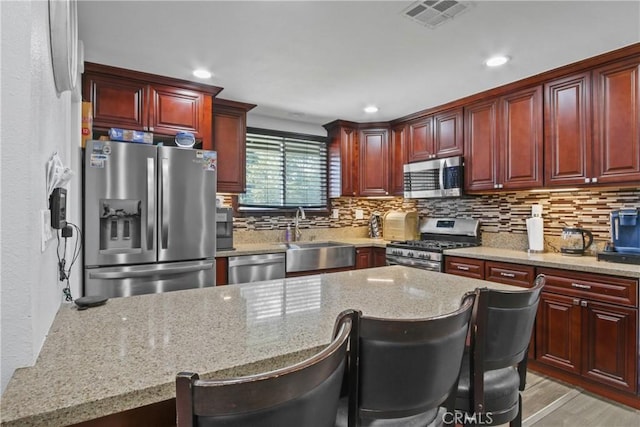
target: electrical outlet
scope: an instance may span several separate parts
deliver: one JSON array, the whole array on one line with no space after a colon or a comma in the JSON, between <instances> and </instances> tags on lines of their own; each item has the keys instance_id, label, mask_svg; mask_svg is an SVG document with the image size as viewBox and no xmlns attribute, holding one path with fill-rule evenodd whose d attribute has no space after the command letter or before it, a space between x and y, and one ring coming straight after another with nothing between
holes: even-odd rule
<instances>
[{"instance_id":1,"label":"electrical outlet","mask_svg":"<svg viewBox=\"0 0 640 427\"><path fill-rule=\"evenodd\" d=\"M339 219L339 210L338 208L334 208L333 210L332 208L332 218L335 219Z\"/></svg>"},{"instance_id":2,"label":"electrical outlet","mask_svg":"<svg viewBox=\"0 0 640 427\"><path fill-rule=\"evenodd\" d=\"M51 212L48 208L44 210L41 210L41 251L43 252L45 251L47 242L53 238L52 230L51 225Z\"/></svg>"},{"instance_id":3,"label":"electrical outlet","mask_svg":"<svg viewBox=\"0 0 640 427\"><path fill-rule=\"evenodd\" d=\"M355 218L356 220L363 219L364 217L363 210L361 209L356 209L355 212Z\"/></svg>"}]
</instances>

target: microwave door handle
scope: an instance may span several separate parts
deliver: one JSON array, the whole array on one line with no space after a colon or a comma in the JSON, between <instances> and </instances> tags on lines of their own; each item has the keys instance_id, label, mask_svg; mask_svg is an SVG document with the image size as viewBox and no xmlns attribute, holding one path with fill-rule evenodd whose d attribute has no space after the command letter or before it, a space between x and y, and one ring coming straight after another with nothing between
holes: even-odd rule
<instances>
[{"instance_id":1,"label":"microwave door handle","mask_svg":"<svg viewBox=\"0 0 640 427\"><path fill-rule=\"evenodd\" d=\"M446 164L446 159L445 161L444 159L440 161L439 174L439 186L440 194L443 195L445 194L444 181L444 171Z\"/></svg>"},{"instance_id":2,"label":"microwave door handle","mask_svg":"<svg viewBox=\"0 0 640 427\"><path fill-rule=\"evenodd\" d=\"M155 158L147 158L147 230L146 234L147 240L147 247L150 251L154 246L153 238L154 236L155 216L155 190L154 186L155 180Z\"/></svg>"},{"instance_id":3,"label":"microwave door handle","mask_svg":"<svg viewBox=\"0 0 640 427\"><path fill-rule=\"evenodd\" d=\"M161 220L161 249L167 249L168 243L169 212L169 201L170 199L168 177L169 177L168 162L168 158L161 158L161 177L160 181L161 189L160 187L161 210L160 212Z\"/></svg>"}]
</instances>

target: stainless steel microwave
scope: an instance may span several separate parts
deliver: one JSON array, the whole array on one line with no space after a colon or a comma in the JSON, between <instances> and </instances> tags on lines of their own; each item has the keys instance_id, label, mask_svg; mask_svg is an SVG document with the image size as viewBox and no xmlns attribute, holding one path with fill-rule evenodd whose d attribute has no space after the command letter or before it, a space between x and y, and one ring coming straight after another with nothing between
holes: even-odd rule
<instances>
[{"instance_id":1,"label":"stainless steel microwave","mask_svg":"<svg viewBox=\"0 0 640 427\"><path fill-rule=\"evenodd\" d=\"M427 198L458 197L462 195L463 183L463 156L458 156L405 164L404 167L404 198Z\"/></svg>"}]
</instances>

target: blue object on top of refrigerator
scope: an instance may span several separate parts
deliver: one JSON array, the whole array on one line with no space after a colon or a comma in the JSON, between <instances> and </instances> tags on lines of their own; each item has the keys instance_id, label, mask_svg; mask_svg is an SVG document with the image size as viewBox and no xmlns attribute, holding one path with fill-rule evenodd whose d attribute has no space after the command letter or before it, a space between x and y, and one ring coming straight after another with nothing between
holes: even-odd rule
<instances>
[{"instance_id":1,"label":"blue object on top of refrigerator","mask_svg":"<svg viewBox=\"0 0 640 427\"><path fill-rule=\"evenodd\" d=\"M640 209L636 208L623 208L611 212L611 236L616 251L623 253L640 253Z\"/></svg>"},{"instance_id":2,"label":"blue object on top of refrigerator","mask_svg":"<svg viewBox=\"0 0 640 427\"><path fill-rule=\"evenodd\" d=\"M84 295L99 295L109 297L127 296L209 286L215 286L216 221L216 177L217 161L216 152L109 141L87 141L84 158Z\"/></svg>"}]
</instances>

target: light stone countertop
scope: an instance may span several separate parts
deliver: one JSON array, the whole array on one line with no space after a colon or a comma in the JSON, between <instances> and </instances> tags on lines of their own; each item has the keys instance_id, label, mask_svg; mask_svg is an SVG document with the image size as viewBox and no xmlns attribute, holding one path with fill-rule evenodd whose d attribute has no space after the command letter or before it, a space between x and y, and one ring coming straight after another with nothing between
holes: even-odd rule
<instances>
[{"instance_id":1,"label":"light stone countertop","mask_svg":"<svg viewBox=\"0 0 640 427\"><path fill-rule=\"evenodd\" d=\"M235 250L222 250L216 252L216 257L228 257L272 253L286 252L285 242L274 242L272 243L238 243L234 244ZM357 247L384 247L391 242L380 239L347 237L345 238L317 239L314 242L330 241L351 244ZM305 240L304 243L310 242L309 240ZM291 242L293 245L297 242Z\"/></svg>"},{"instance_id":2,"label":"light stone countertop","mask_svg":"<svg viewBox=\"0 0 640 427\"><path fill-rule=\"evenodd\" d=\"M640 265L627 264L604 261L598 261L596 257L592 256L568 256L557 253L548 253L530 254L525 251L521 251L508 249L503 249L480 246L476 247L445 250L443 254L451 256L458 256L495 261L508 262L529 265L585 272L636 278L640 278Z\"/></svg>"},{"instance_id":3,"label":"light stone countertop","mask_svg":"<svg viewBox=\"0 0 640 427\"><path fill-rule=\"evenodd\" d=\"M244 375L275 369L300 361L330 342L335 319L340 312L348 308L360 309L367 316L402 318L422 318L451 312L458 308L463 294L478 287L514 289L510 286L401 266L392 266L244 284L111 299L105 305L80 312L68 303L59 309L34 367L17 369L2 396L1 422L3 426L34 425L60 426L76 423L162 401L175 397L175 375L180 371L194 371L206 378Z\"/></svg>"}]
</instances>

